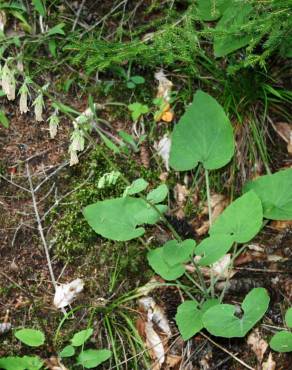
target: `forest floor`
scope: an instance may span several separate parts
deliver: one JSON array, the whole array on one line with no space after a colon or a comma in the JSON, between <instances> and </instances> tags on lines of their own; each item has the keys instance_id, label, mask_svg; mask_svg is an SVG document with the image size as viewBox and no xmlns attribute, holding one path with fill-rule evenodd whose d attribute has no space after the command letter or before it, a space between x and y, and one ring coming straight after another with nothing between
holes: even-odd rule
<instances>
[{"instance_id":1,"label":"forest floor","mask_svg":"<svg viewBox=\"0 0 292 370\"><path fill-rule=\"evenodd\" d=\"M266 288L271 298L269 308L264 317L246 337L227 339L213 336L203 330L185 343L182 339L175 323L175 314L184 297L179 287L174 284L168 284L153 272L147 264L145 245L161 245L173 237L163 222L148 227L142 241L117 242L107 241L93 232L83 218L82 209L92 202L123 194L125 186L118 180L116 184L99 190L97 183L103 175L118 169L130 182L141 177L148 181L153 188L164 181L171 189L167 219L183 240L190 237L200 242L208 230L204 176L201 172L193 187L194 173L180 174L167 168L158 153L157 144L179 119L194 92L203 86L220 98L225 109L239 92L238 106L241 110L229 114L236 136L236 155L231 164L210 177L214 208L220 213L241 190L242 185L249 179L265 174L268 165L273 173L281 169L292 168L292 157L283 138L276 129L274 123L283 122L288 104L283 98L282 112L273 92L269 109L263 108L262 86L267 86L263 69L249 68L238 77L212 85L217 78L214 71L195 78L186 62L174 62L169 68L160 61L148 67L125 59L99 76L87 76L86 67L67 62L67 58L51 71L48 65L56 63L50 54L41 82L56 86L56 99L80 113L87 109L91 98L102 107L98 113L100 127L116 144L121 142L121 130L133 136L138 146L134 151L130 144L127 153L113 154L93 129L76 166L70 166L69 150L72 121L67 113L62 117L55 137L51 138L47 121L53 104L51 96L47 96L43 122L36 122L32 107L27 114L20 114L17 101L1 100L3 110L10 121L9 128L0 126L0 324L12 324L9 330L0 329L0 356L31 355L31 349L21 343L12 335L15 328L34 327L44 331L46 343L32 352L46 362L47 369L64 370L76 367L70 359L57 360L58 355L75 333L88 327L93 327L93 334L89 342L91 348L111 348L114 357L101 368L105 369L186 370L239 370L243 369L268 370L287 370L291 368L292 354L275 352L268 348L268 341L278 329L285 327L284 314L292 299L292 221L269 221L257 237L245 245L244 252L235 259L230 279L219 281L214 288L217 295L226 289L224 300L231 304L240 304L248 292L255 287ZM151 298L171 328L171 337L164 341L165 363L160 366L149 345L145 330L146 316L139 299L144 295ZM68 6L79 23L86 22L90 25L105 14L108 34L117 29L125 18L110 9L111 2L105 2L98 11L90 12L90 3L85 1ZM172 90L176 92L173 105L174 117L165 120L153 119L156 107L151 106L153 98L157 97L158 82L153 75L162 69L173 83ZM64 313L53 305L55 288L50 266L57 284L64 284L78 278L84 280L84 289ZM154 0L130 7L131 25L142 29L152 22L155 28L164 14ZM288 62L278 62L272 56L269 67L279 89L292 89ZM148 104L151 112L138 120L132 120L129 104L137 102ZM145 81L133 89L127 87L132 72ZM260 93L249 105L249 97L258 88L252 84L259 79ZM177 14L184 14L187 2L178 1ZM88 4L87 14L76 16L77 8ZM230 80L239 89L228 97ZM246 106L241 107L241 92L248 96ZM216 62L219 70L225 68L226 61ZM136 17L136 7L141 6L141 17ZM101 155L101 151L114 163L114 167ZM210 283L210 271L206 271L206 282ZM152 14L147 3L154 3ZM268 159L263 155L262 141ZM138 142L145 135L144 141Z\"/></svg>"}]
</instances>

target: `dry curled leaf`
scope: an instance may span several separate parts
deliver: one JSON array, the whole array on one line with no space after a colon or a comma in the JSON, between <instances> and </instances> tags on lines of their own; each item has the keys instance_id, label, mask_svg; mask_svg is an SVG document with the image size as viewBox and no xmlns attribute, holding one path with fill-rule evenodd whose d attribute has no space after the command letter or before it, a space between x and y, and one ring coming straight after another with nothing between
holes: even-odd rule
<instances>
[{"instance_id":1,"label":"dry curled leaf","mask_svg":"<svg viewBox=\"0 0 292 370\"><path fill-rule=\"evenodd\" d=\"M63 308L71 304L78 294L83 290L84 284L83 280L78 278L74 280L67 284L62 284L56 287L56 289L54 299L54 305L58 308Z\"/></svg>"},{"instance_id":2,"label":"dry curled leaf","mask_svg":"<svg viewBox=\"0 0 292 370\"><path fill-rule=\"evenodd\" d=\"M11 330L12 325L10 324L12 323L6 322L2 323L0 323L0 335L3 334L4 334Z\"/></svg>"},{"instance_id":3,"label":"dry curled leaf","mask_svg":"<svg viewBox=\"0 0 292 370\"><path fill-rule=\"evenodd\" d=\"M53 356L44 362L46 362L46 368L50 370L69 370L62 364L60 359L54 356Z\"/></svg>"},{"instance_id":4,"label":"dry curled leaf","mask_svg":"<svg viewBox=\"0 0 292 370\"><path fill-rule=\"evenodd\" d=\"M261 337L258 329L254 329L248 337L247 340L247 344L252 347L251 348L252 350L256 355L258 362L261 363L264 355L268 347L268 343L262 338Z\"/></svg>"},{"instance_id":5,"label":"dry curled leaf","mask_svg":"<svg viewBox=\"0 0 292 370\"><path fill-rule=\"evenodd\" d=\"M169 325L168 320L163 310L160 306L156 304L152 297L146 297L141 298L138 302L141 309L147 314L147 318L148 322L152 321L161 331L164 334L169 337L171 336L171 330Z\"/></svg>"},{"instance_id":6,"label":"dry curled leaf","mask_svg":"<svg viewBox=\"0 0 292 370\"><path fill-rule=\"evenodd\" d=\"M212 216L212 221L215 221L217 217L221 214L228 204L228 200L227 199L224 195L215 193L213 195L212 193L210 200ZM205 221L195 230L198 235L204 235L208 232L209 228L209 220ZM206 201L200 216L203 216L208 215L208 205L207 201Z\"/></svg>"},{"instance_id":7,"label":"dry curled leaf","mask_svg":"<svg viewBox=\"0 0 292 370\"><path fill-rule=\"evenodd\" d=\"M189 195L189 191L185 185L182 185L178 183L174 188L174 195L177 205L177 209L175 214L178 219L180 219L184 218L185 214L184 211L184 207L186 203L188 195Z\"/></svg>"},{"instance_id":8,"label":"dry curled leaf","mask_svg":"<svg viewBox=\"0 0 292 370\"><path fill-rule=\"evenodd\" d=\"M157 370L161 369L161 367L165 360L165 354L163 342L160 337L154 329L153 327L153 323L151 322L146 322L145 325L146 345L149 351L149 353L152 359L155 360L154 365L151 369L153 370Z\"/></svg>"},{"instance_id":9,"label":"dry curled leaf","mask_svg":"<svg viewBox=\"0 0 292 370\"><path fill-rule=\"evenodd\" d=\"M292 125L288 123L284 122L275 122L277 123L272 123L272 126L276 132L287 144L287 150L289 154L292 154Z\"/></svg>"},{"instance_id":10,"label":"dry curled leaf","mask_svg":"<svg viewBox=\"0 0 292 370\"><path fill-rule=\"evenodd\" d=\"M274 360L273 362L272 354L270 351L268 358L266 362L263 362L262 366L262 370L275 370L276 368L276 364Z\"/></svg>"}]
</instances>

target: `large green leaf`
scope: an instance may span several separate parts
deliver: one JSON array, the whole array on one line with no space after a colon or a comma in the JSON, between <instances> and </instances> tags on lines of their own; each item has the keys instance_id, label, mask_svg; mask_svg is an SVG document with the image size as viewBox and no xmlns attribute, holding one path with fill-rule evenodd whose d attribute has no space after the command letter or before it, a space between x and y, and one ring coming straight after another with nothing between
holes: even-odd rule
<instances>
[{"instance_id":1,"label":"large green leaf","mask_svg":"<svg viewBox=\"0 0 292 370\"><path fill-rule=\"evenodd\" d=\"M224 12L232 2L232 0L197 0L197 6L198 16L201 20L206 21L212 21L216 20L221 17Z\"/></svg>"},{"instance_id":2,"label":"large green leaf","mask_svg":"<svg viewBox=\"0 0 292 370\"><path fill-rule=\"evenodd\" d=\"M244 190L245 191L253 190L261 200L263 207L263 213L264 217L269 219L276 220L292 220L292 169L287 169L274 173L276 174L262 176L253 181L250 182L245 185Z\"/></svg>"},{"instance_id":3,"label":"large green leaf","mask_svg":"<svg viewBox=\"0 0 292 370\"><path fill-rule=\"evenodd\" d=\"M224 256L229 250L232 246L234 241L233 237L226 235L213 235L207 238L206 238L199 244L195 250L195 255L201 255L202 257L198 262L199 265L204 266L210 265L214 263Z\"/></svg>"},{"instance_id":4,"label":"large green leaf","mask_svg":"<svg viewBox=\"0 0 292 370\"><path fill-rule=\"evenodd\" d=\"M145 230L142 226L137 228L138 225L145 224L153 224L157 222L160 217L157 211L146 202L143 199L130 197L126 197L122 198L116 198L97 202L86 207L83 212L84 216L89 224L95 231L97 233L105 237L113 240L124 241L139 237L144 234ZM156 206L160 212L165 212L167 208L165 205L156 205Z\"/></svg>"},{"instance_id":5,"label":"large green leaf","mask_svg":"<svg viewBox=\"0 0 292 370\"><path fill-rule=\"evenodd\" d=\"M220 235L229 235L235 242L242 243L248 242L250 240L258 233L262 226L263 214L261 201L254 191L249 191L249 192L238 198L228 206L216 220L212 226L209 232L211 236Z\"/></svg>"},{"instance_id":6,"label":"large green leaf","mask_svg":"<svg viewBox=\"0 0 292 370\"><path fill-rule=\"evenodd\" d=\"M87 369L95 368L102 363L107 360L111 357L112 353L110 350L106 350L106 349L101 350L87 349L89 350L82 351L78 357L77 359L78 361L78 365L80 365Z\"/></svg>"},{"instance_id":7,"label":"large green leaf","mask_svg":"<svg viewBox=\"0 0 292 370\"><path fill-rule=\"evenodd\" d=\"M25 344L32 347L37 347L42 345L45 341L45 337L43 333L41 331L33 329L22 329L15 332L15 337Z\"/></svg>"},{"instance_id":8,"label":"large green leaf","mask_svg":"<svg viewBox=\"0 0 292 370\"><path fill-rule=\"evenodd\" d=\"M175 318L177 324L181 335L184 340L187 340L193 336L201 330L204 326L202 319L203 315L209 308L213 306L218 305L219 301L216 299L210 299L203 304L201 309L198 308L198 302L194 300L190 301L186 301L181 304L178 308Z\"/></svg>"},{"instance_id":9,"label":"large green leaf","mask_svg":"<svg viewBox=\"0 0 292 370\"><path fill-rule=\"evenodd\" d=\"M0 367L1 369L10 370L38 370L43 366L43 362L39 357L35 356L25 356L21 357L17 356L10 356L6 357L0 358Z\"/></svg>"},{"instance_id":10,"label":"large green leaf","mask_svg":"<svg viewBox=\"0 0 292 370\"><path fill-rule=\"evenodd\" d=\"M244 337L249 330L260 320L268 308L269 302L269 297L267 291L263 288L255 288L249 292L242 303L242 307L243 313L241 318L235 317L236 310L236 306L228 304L219 304L207 310L203 316L204 327L213 335L227 338L238 337Z\"/></svg>"},{"instance_id":11,"label":"large green leaf","mask_svg":"<svg viewBox=\"0 0 292 370\"><path fill-rule=\"evenodd\" d=\"M202 162L205 169L215 169L220 168L227 164L233 156L234 150L234 142L232 126L221 105L211 96L199 90L195 95L192 103L181 118L179 122L175 127L172 136L172 142L170 154L170 165L176 170L181 171L193 169L197 166L198 162Z\"/></svg>"},{"instance_id":12,"label":"large green leaf","mask_svg":"<svg viewBox=\"0 0 292 370\"><path fill-rule=\"evenodd\" d=\"M244 31L244 27L249 20L251 15L253 11L253 7L247 2L242 1L238 2L234 2L231 6L227 8L222 17L218 23L215 29L214 46L214 53L216 57L221 57L225 56L230 53L247 45L252 39L253 35L248 34Z\"/></svg>"}]
</instances>

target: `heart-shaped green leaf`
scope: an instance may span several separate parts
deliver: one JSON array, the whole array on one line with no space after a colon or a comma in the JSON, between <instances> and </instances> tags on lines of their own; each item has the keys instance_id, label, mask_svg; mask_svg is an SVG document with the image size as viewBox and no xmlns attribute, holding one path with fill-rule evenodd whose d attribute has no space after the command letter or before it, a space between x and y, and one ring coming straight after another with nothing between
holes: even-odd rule
<instances>
[{"instance_id":1,"label":"heart-shaped green leaf","mask_svg":"<svg viewBox=\"0 0 292 370\"><path fill-rule=\"evenodd\" d=\"M166 280L174 280L180 277L184 274L185 270L185 267L180 263L172 266L166 263L163 257L164 257L164 251L162 246L161 248L157 248L148 252L147 254L147 258L149 263L153 270L163 278Z\"/></svg>"},{"instance_id":2,"label":"heart-shaped green leaf","mask_svg":"<svg viewBox=\"0 0 292 370\"><path fill-rule=\"evenodd\" d=\"M195 250L195 254L198 256L200 255L203 257L197 263L202 266L207 266L213 264L221 258L229 251L232 246L234 241L233 237L226 235L213 235L207 238L206 238L199 244Z\"/></svg>"},{"instance_id":3,"label":"heart-shaped green leaf","mask_svg":"<svg viewBox=\"0 0 292 370\"><path fill-rule=\"evenodd\" d=\"M144 234L145 230L142 226L137 228L137 225L146 224L153 224L157 222L160 217L157 211L150 206L147 202L140 198L122 197L98 202L90 205L85 208L83 212L84 216L89 224L95 231L97 233L105 237L113 240L124 241L139 237ZM160 212L165 212L168 208L164 205L156 205Z\"/></svg>"},{"instance_id":4,"label":"heart-shaped green leaf","mask_svg":"<svg viewBox=\"0 0 292 370\"><path fill-rule=\"evenodd\" d=\"M90 337L93 333L93 329L91 328L87 328L89 329L82 330L74 334L74 335L71 340L71 342L72 346L76 346L75 347L83 345Z\"/></svg>"},{"instance_id":5,"label":"heart-shaped green leaf","mask_svg":"<svg viewBox=\"0 0 292 370\"><path fill-rule=\"evenodd\" d=\"M43 345L45 341L45 337L43 333L41 331L33 329L22 329L15 332L15 337L25 344L32 347L37 347Z\"/></svg>"},{"instance_id":6,"label":"heart-shaped green leaf","mask_svg":"<svg viewBox=\"0 0 292 370\"><path fill-rule=\"evenodd\" d=\"M219 304L207 310L203 316L204 327L213 335L227 338L238 337L244 337L249 330L260 320L268 308L269 302L269 297L267 291L263 288L255 288L249 292L242 303L243 314L241 318L235 317L236 310L236 306L225 304Z\"/></svg>"},{"instance_id":7,"label":"heart-shaped green leaf","mask_svg":"<svg viewBox=\"0 0 292 370\"><path fill-rule=\"evenodd\" d=\"M175 318L177 324L181 335L184 340L187 340L193 336L201 330L204 326L202 320L203 315L209 308L213 306L218 305L219 301L216 299L212 299L207 301L203 304L201 309L198 308L198 302L194 300L192 301L186 301L181 304L178 308Z\"/></svg>"},{"instance_id":8,"label":"heart-shaped green leaf","mask_svg":"<svg viewBox=\"0 0 292 370\"><path fill-rule=\"evenodd\" d=\"M80 365L87 369L95 368L99 365L107 360L111 357L112 353L110 350L104 350L106 349L101 350L87 349L89 350L82 351L78 357L77 359L78 361L78 365Z\"/></svg>"},{"instance_id":9,"label":"heart-shaped green leaf","mask_svg":"<svg viewBox=\"0 0 292 370\"><path fill-rule=\"evenodd\" d=\"M221 57L226 55L247 45L253 37L253 34L248 34L242 29L248 21L253 10L252 6L246 2L237 2L227 8L224 13L222 17L218 23L215 29L214 46L214 53L216 57Z\"/></svg>"},{"instance_id":10,"label":"heart-shaped green leaf","mask_svg":"<svg viewBox=\"0 0 292 370\"><path fill-rule=\"evenodd\" d=\"M288 352L292 351L292 333L290 332L283 331L275 334L272 338L269 344L272 349L279 352Z\"/></svg>"},{"instance_id":11,"label":"heart-shaped green leaf","mask_svg":"<svg viewBox=\"0 0 292 370\"><path fill-rule=\"evenodd\" d=\"M220 235L228 235L232 237L235 242L242 243L248 242L258 233L262 226L263 213L261 201L257 195L252 190L237 199L229 205L217 219L211 227L209 232L211 236Z\"/></svg>"},{"instance_id":12,"label":"heart-shaped green leaf","mask_svg":"<svg viewBox=\"0 0 292 370\"><path fill-rule=\"evenodd\" d=\"M198 162L202 162L205 169L215 169L220 168L227 164L233 156L234 150L234 145L233 130L229 120L221 106L213 97L201 91L197 91L195 95L192 103L181 118L179 122L175 127L172 136L172 142L170 154L170 165L176 170L181 171L193 169L197 166Z\"/></svg>"},{"instance_id":13,"label":"heart-shaped green leaf","mask_svg":"<svg viewBox=\"0 0 292 370\"><path fill-rule=\"evenodd\" d=\"M194 252L195 246L196 246L196 242L195 241L191 239L187 239L180 243L176 240L172 240L164 244L163 249L163 258L166 263L171 266L173 266L177 264L187 262L190 258Z\"/></svg>"},{"instance_id":14,"label":"heart-shaped green leaf","mask_svg":"<svg viewBox=\"0 0 292 370\"><path fill-rule=\"evenodd\" d=\"M263 214L265 218L275 220L292 220L292 169L287 169L278 172L274 174L270 175L261 176L255 180L248 183L244 186L244 191L253 190L261 200L263 208Z\"/></svg>"}]
</instances>

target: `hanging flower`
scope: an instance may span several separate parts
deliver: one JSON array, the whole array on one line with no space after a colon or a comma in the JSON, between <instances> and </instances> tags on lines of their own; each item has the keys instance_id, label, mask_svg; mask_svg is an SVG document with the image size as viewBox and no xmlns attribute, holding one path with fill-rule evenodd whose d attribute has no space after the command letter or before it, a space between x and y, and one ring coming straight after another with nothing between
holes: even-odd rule
<instances>
[{"instance_id":1,"label":"hanging flower","mask_svg":"<svg viewBox=\"0 0 292 370\"><path fill-rule=\"evenodd\" d=\"M75 126L75 128L71 136L71 144L72 150L77 151L83 151L85 142L84 135L82 131L83 130L81 130Z\"/></svg>"},{"instance_id":2,"label":"hanging flower","mask_svg":"<svg viewBox=\"0 0 292 370\"><path fill-rule=\"evenodd\" d=\"M72 166L79 163L79 162L77 153L78 152L73 149L72 148L71 144L69 147L70 159L70 166Z\"/></svg>"},{"instance_id":3,"label":"hanging flower","mask_svg":"<svg viewBox=\"0 0 292 370\"><path fill-rule=\"evenodd\" d=\"M44 104L43 93L41 92L40 91L38 95L36 98L33 103L35 116L36 121L40 122L43 121L42 113L43 113Z\"/></svg>"},{"instance_id":4,"label":"hanging flower","mask_svg":"<svg viewBox=\"0 0 292 370\"><path fill-rule=\"evenodd\" d=\"M19 90L20 98L19 103L20 111L21 115L22 113L26 113L29 111L27 103L29 91L26 83L25 81Z\"/></svg>"},{"instance_id":5,"label":"hanging flower","mask_svg":"<svg viewBox=\"0 0 292 370\"><path fill-rule=\"evenodd\" d=\"M14 75L14 71L9 69L7 62L6 62L1 72L1 80L2 88L6 95L8 100L14 100L15 98L15 93L16 83Z\"/></svg>"},{"instance_id":6,"label":"hanging flower","mask_svg":"<svg viewBox=\"0 0 292 370\"><path fill-rule=\"evenodd\" d=\"M57 114L58 113L57 110L49 117L49 127L50 137L53 139L57 134L58 127L59 123L59 118Z\"/></svg>"}]
</instances>

